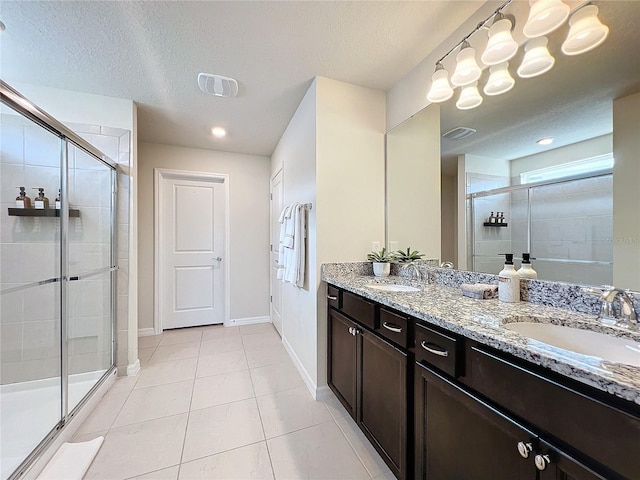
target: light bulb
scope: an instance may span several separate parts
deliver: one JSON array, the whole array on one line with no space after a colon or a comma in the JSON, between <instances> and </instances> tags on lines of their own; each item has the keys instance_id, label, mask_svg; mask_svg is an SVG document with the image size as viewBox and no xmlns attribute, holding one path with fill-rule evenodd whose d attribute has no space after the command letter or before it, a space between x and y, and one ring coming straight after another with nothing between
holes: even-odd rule
<instances>
[{"instance_id":1,"label":"light bulb","mask_svg":"<svg viewBox=\"0 0 640 480\"><path fill-rule=\"evenodd\" d=\"M213 127L211 130L212 133L215 137L220 138L221 138L227 135L225 134L227 133L225 129L221 127Z\"/></svg>"},{"instance_id":2,"label":"light bulb","mask_svg":"<svg viewBox=\"0 0 640 480\"><path fill-rule=\"evenodd\" d=\"M524 35L529 38L536 38L547 34L553 31L559 27L565 22L569 15L570 7L562 2L562 0L529 0L530 8L529 16L523 28Z\"/></svg>"},{"instance_id":3,"label":"light bulb","mask_svg":"<svg viewBox=\"0 0 640 480\"><path fill-rule=\"evenodd\" d=\"M489 30L489 39L486 48L481 57L482 62L486 65L493 65L500 64L507 61L513 57L517 52L519 45L513 38L511 34L512 22L505 17L493 23Z\"/></svg>"},{"instance_id":4,"label":"light bulb","mask_svg":"<svg viewBox=\"0 0 640 480\"><path fill-rule=\"evenodd\" d=\"M430 102L437 103L443 102L449 100L453 95L453 89L449 83L447 70L443 68L441 64L437 64L436 70L432 76L432 83L429 91L427 95L427 98Z\"/></svg>"},{"instance_id":5,"label":"light bulb","mask_svg":"<svg viewBox=\"0 0 640 480\"><path fill-rule=\"evenodd\" d=\"M525 54L521 64L517 70L518 75L523 78L529 78L537 76L547 72L553 67L555 60L550 54L547 48L547 37L539 37L528 42L525 46Z\"/></svg>"},{"instance_id":6,"label":"light bulb","mask_svg":"<svg viewBox=\"0 0 640 480\"><path fill-rule=\"evenodd\" d=\"M515 81L508 71L509 62L503 62L503 63L496 65L490 67L490 76L483 90L486 95L493 96L502 94L507 92L513 88Z\"/></svg>"},{"instance_id":7,"label":"light bulb","mask_svg":"<svg viewBox=\"0 0 640 480\"><path fill-rule=\"evenodd\" d=\"M462 47L456 58L457 62L455 70L451 78L451 83L455 86L465 86L477 81L480 77L482 72L475 58L475 48L470 47L469 43L465 41L462 45Z\"/></svg>"},{"instance_id":8,"label":"light bulb","mask_svg":"<svg viewBox=\"0 0 640 480\"><path fill-rule=\"evenodd\" d=\"M467 110L472 109L480 105L483 101L483 97L478 93L477 82L470 85L466 86L461 90L459 98L456 103L456 107L461 110Z\"/></svg>"},{"instance_id":9,"label":"light bulb","mask_svg":"<svg viewBox=\"0 0 640 480\"><path fill-rule=\"evenodd\" d=\"M597 17L598 11L598 7L594 5L587 5L574 13L569 21L570 26L570 30L566 40L562 45L561 50L566 55L576 55L587 52L595 48L604 42L607 37L609 32L609 28L601 23Z\"/></svg>"}]
</instances>

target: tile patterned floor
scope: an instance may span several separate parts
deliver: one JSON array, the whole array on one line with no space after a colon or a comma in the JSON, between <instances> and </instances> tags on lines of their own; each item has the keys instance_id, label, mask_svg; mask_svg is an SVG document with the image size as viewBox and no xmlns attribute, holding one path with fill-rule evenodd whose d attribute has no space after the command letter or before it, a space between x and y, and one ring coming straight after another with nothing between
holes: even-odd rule
<instances>
[{"instance_id":1,"label":"tile patterned floor","mask_svg":"<svg viewBox=\"0 0 640 480\"><path fill-rule=\"evenodd\" d=\"M207 479L269 479L286 480L309 479L345 480L366 479L393 480L393 475L334 396L324 401L313 400L270 323L236 327L208 327L177 330L139 339L139 353L142 369L138 376L119 378L75 435L74 441L82 441L105 435L105 442L86 475L86 479L116 480L128 478L162 480Z\"/></svg>"}]
</instances>

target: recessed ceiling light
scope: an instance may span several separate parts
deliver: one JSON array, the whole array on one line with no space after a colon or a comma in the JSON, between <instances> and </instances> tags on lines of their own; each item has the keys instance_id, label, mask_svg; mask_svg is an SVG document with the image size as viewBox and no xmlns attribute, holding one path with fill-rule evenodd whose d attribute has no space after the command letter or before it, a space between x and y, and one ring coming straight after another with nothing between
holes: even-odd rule
<instances>
[{"instance_id":1,"label":"recessed ceiling light","mask_svg":"<svg viewBox=\"0 0 640 480\"><path fill-rule=\"evenodd\" d=\"M211 133L216 137L221 138L227 135L225 134L227 133L225 129L221 127L214 127L211 129Z\"/></svg>"},{"instance_id":2,"label":"recessed ceiling light","mask_svg":"<svg viewBox=\"0 0 640 480\"><path fill-rule=\"evenodd\" d=\"M554 140L554 138L552 137L546 137L539 139L536 143L540 145L550 145Z\"/></svg>"}]
</instances>

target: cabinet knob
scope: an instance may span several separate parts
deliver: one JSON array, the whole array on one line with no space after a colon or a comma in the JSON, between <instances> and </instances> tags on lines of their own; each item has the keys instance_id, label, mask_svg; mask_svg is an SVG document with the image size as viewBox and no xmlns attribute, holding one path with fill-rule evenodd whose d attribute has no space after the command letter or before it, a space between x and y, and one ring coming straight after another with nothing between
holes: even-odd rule
<instances>
[{"instance_id":1,"label":"cabinet knob","mask_svg":"<svg viewBox=\"0 0 640 480\"><path fill-rule=\"evenodd\" d=\"M517 446L519 454L524 458L528 458L529 454L532 450L532 443L518 442Z\"/></svg>"},{"instance_id":2,"label":"cabinet knob","mask_svg":"<svg viewBox=\"0 0 640 480\"><path fill-rule=\"evenodd\" d=\"M542 471L545 470L548 464L551 463L550 459L548 455L543 455L539 454L534 457L534 462L538 470Z\"/></svg>"}]
</instances>

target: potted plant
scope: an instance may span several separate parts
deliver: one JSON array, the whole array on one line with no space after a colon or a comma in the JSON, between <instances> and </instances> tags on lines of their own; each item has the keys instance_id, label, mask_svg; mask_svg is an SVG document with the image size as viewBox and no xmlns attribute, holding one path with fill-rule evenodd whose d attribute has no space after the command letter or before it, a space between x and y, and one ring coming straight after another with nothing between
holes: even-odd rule
<instances>
[{"instance_id":1,"label":"potted plant","mask_svg":"<svg viewBox=\"0 0 640 480\"><path fill-rule=\"evenodd\" d=\"M386 251L386 248L382 248L382 250L377 252L373 251L367 255L368 260L373 262L373 267L374 275L379 277L388 276L390 272L390 263L393 258L393 255Z\"/></svg>"},{"instance_id":2,"label":"potted plant","mask_svg":"<svg viewBox=\"0 0 640 480\"><path fill-rule=\"evenodd\" d=\"M398 250L398 251L392 254L394 259L401 263L409 263L414 261L419 260L425 255L420 253L416 250L412 252L409 246L406 251L402 250Z\"/></svg>"}]
</instances>

